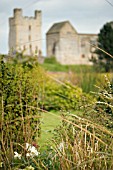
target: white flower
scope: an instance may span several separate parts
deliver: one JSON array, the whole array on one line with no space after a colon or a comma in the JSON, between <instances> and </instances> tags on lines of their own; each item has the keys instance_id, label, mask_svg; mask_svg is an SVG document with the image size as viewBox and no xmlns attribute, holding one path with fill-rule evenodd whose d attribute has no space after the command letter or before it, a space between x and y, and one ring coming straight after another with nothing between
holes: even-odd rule
<instances>
[{"instance_id":1,"label":"white flower","mask_svg":"<svg viewBox=\"0 0 113 170\"><path fill-rule=\"evenodd\" d=\"M62 151L64 147L64 142L62 142L58 145L60 146L58 147L60 151Z\"/></svg>"},{"instance_id":2,"label":"white flower","mask_svg":"<svg viewBox=\"0 0 113 170\"><path fill-rule=\"evenodd\" d=\"M39 154L39 153L35 147L28 143L26 143L26 147L27 151L28 151L26 155L27 157L32 156L32 157L40 155Z\"/></svg>"},{"instance_id":3,"label":"white flower","mask_svg":"<svg viewBox=\"0 0 113 170\"><path fill-rule=\"evenodd\" d=\"M15 153L14 158L22 159L21 158L22 155L17 153L15 150L14 155Z\"/></svg>"},{"instance_id":4,"label":"white flower","mask_svg":"<svg viewBox=\"0 0 113 170\"><path fill-rule=\"evenodd\" d=\"M26 149L28 149L30 145L29 143L26 143Z\"/></svg>"},{"instance_id":5,"label":"white flower","mask_svg":"<svg viewBox=\"0 0 113 170\"><path fill-rule=\"evenodd\" d=\"M29 157L31 156L30 153L26 153L26 156Z\"/></svg>"}]
</instances>

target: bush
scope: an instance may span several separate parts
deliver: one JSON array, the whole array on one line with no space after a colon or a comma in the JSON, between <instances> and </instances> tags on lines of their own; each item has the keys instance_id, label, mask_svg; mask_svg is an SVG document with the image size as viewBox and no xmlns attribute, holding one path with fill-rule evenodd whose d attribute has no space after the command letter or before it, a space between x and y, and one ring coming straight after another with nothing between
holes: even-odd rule
<instances>
[{"instance_id":1,"label":"bush","mask_svg":"<svg viewBox=\"0 0 113 170\"><path fill-rule=\"evenodd\" d=\"M84 103L88 103L87 102L91 103L93 100L93 98L88 94L82 92L82 89L69 83L65 83L59 84L49 80L46 84L45 87L44 98L43 103L39 103L43 106L43 109L45 109L49 111L52 110L76 110L80 108L78 107Z\"/></svg>"},{"instance_id":2,"label":"bush","mask_svg":"<svg viewBox=\"0 0 113 170\"><path fill-rule=\"evenodd\" d=\"M1 154L0 162L4 162L4 169L11 169L11 165L12 159L14 155L14 151L25 153L24 146L27 141L29 143L36 142L36 138L40 133L40 125L39 116L40 118L39 112L37 109L40 95L39 91L43 88L43 80L42 76L43 70L38 67L36 68L35 66L31 68L27 65L19 63L19 64L4 63L3 59L1 57L0 70L0 82L1 82L0 86L1 108L1 112L0 116L1 120L1 134L0 143L1 147L0 156ZM38 75L37 77L37 73L38 71Z\"/></svg>"},{"instance_id":3,"label":"bush","mask_svg":"<svg viewBox=\"0 0 113 170\"><path fill-rule=\"evenodd\" d=\"M98 35L98 45L99 49L98 47L95 52L98 54L98 57L94 58L94 60L93 61L98 70L104 71L107 72L113 71L112 67L113 63L113 56L112 58L113 52L113 31L112 22L111 22L104 24L104 25L100 31L100 33Z\"/></svg>"}]
</instances>

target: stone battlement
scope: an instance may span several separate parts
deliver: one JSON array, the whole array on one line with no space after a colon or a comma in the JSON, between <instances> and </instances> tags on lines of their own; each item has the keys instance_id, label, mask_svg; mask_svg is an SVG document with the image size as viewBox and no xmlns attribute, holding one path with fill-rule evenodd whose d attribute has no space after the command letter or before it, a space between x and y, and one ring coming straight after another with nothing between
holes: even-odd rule
<instances>
[{"instance_id":1,"label":"stone battlement","mask_svg":"<svg viewBox=\"0 0 113 170\"><path fill-rule=\"evenodd\" d=\"M31 19L36 20L38 19L39 21L39 17L40 18L42 14L41 10L35 10L34 13L34 17L32 16L33 17L23 16L23 10L20 8L15 8L13 12L13 17L9 18L12 19L19 19L17 18L21 19L20 18L26 19L30 19L31 21Z\"/></svg>"}]
</instances>

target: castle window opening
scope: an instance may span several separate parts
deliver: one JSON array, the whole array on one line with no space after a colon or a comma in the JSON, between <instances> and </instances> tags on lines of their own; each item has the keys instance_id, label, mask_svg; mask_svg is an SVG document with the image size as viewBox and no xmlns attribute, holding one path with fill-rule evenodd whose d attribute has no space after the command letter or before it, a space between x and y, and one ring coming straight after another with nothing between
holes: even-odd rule
<instances>
[{"instance_id":1,"label":"castle window opening","mask_svg":"<svg viewBox=\"0 0 113 170\"><path fill-rule=\"evenodd\" d=\"M28 38L29 40L30 41L31 41L31 37L30 34Z\"/></svg>"},{"instance_id":2,"label":"castle window opening","mask_svg":"<svg viewBox=\"0 0 113 170\"><path fill-rule=\"evenodd\" d=\"M94 60L95 59L93 53L91 56L91 60Z\"/></svg>"},{"instance_id":3,"label":"castle window opening","mask_svg":"<svg viewBox=\"0 0 113 170\"><path fill-rule=\"evenodd\" d=\"M29 45L30 53L32 52L32 45L31 44Z\"/></svg>"},{"instance_id":4,"label":"castle window opening","mask_svg":"<svg viewBox=\"0 0 113 170\"><path fill-rule=\"evenodd\" d=\"M81 57L84 58L85 58L85 54L82 54Z\"/></svg>"},{"instance_id":5,"label":"castle window opening","mask_svg":"<svg viewBox=\"0 0 113 170\"><path fill-rule=\"evenodd\" d=\"M55 54L56 46L56 42L54 42L52 52L54 56Z\"/></svg>"},{"instance_id":6,"label":"castle window opening","mask_svg":"<svg viewBox=\"0 0 113 170\"><path fill-rule=\"evenodd\" d=\"M35 48L35 52L37 55L38 51L38 46L36 46Z\"/></svg>"},{"instance_id":7,"label":"castle window opening","mask_svg":"<svg viewBox=\"0 0 113 170\"><path fill-rule=\"evenodd\" d=\"M24 44L23 49L24 50L26 50L26 46Z\"/></svg>"},{"instance_id":8,"label":"castle window opening","mask_svg":"<svg viewBox=\"0 0 113 170\"><path fill-rule=\"evenodd\" d=\"M39 57L42 56L42 52L43 51L39 50Z\"/></svg>"},{"instance_id":9,"label":"castle window opening","mask_svg":"<svg viewBox=\"0 0 113 170\"><path fill-rule=\"evenodd\" d=\"M31 31L31 25L29 25L29 31Z\"/></svg>"}]
</instances>

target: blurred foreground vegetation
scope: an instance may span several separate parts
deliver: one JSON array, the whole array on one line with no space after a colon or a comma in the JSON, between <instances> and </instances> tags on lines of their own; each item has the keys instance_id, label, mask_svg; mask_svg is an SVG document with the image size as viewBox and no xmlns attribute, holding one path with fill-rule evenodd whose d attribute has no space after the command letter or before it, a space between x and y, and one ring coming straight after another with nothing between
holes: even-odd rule
<instances>
[{"instance_id":1,"label":"blurred foreground vegetation","mask_svg":"<svg viewBox=\"0 0 113 170\"><path fill-rule=\"evenodd\" d=\"M0 67L0 91L1 111L0 116L1 122L0 126L1 130L0 143L0 167L5 170L10 169L18 170L21 169L29 169L62 170L86 170L84 169L90 170L94 169L101 170L113 170L113 100L113 94L112 75L105 76L99 73L99 74L93 71L85 71L85 69L92 70L92 67L83 66L84 70L83 72L76 71L69 74L69 78L66 77L63 79L56 77L48 72L40 65L33 59L26 60L23 56L18 56L23 58L20 63L18 60L13 60L9 62L4 62L3 56L1 56ZM94 85L98 85L96 92L95 90ZM83 67L77 65L76 69L81 68Z\"/></svg>"}]
</instances>

